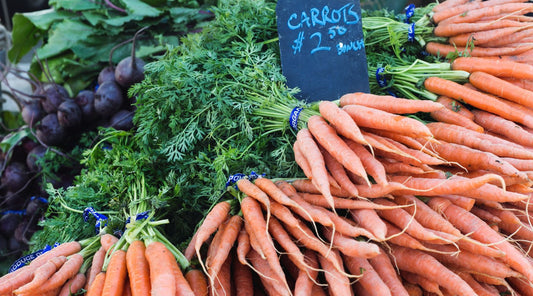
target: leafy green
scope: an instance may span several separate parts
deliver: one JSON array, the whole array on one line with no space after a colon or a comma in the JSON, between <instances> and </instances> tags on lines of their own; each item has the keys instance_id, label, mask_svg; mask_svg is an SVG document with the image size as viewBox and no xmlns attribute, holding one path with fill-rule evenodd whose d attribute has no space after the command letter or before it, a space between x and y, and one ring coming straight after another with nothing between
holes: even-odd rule
<instances>
[{"instance_id":1,"label":"leafy green","mask_svg":"<svg viewBox=\"0 0 533 296\"><path fill-rule=\"evenodd\" d=\"M212 0L179 0L155 1L153 5L148 1L134 0L123 0L116 4L123 12L108 6L102 1L70 0L55 0L50 2L51 9L28 13L17 13L13 18L13 45L8 54L9 60L16 64L41 41L42 45L33 55L30 72L43 81L48 80L36 58L45 60L55 82L62 84L74 95L79 91L89 86L95 79L99 71L107 65L111 48L121 42L132 38L136 31L146 26L150 27L137 42L138 47L151 48L136 52L136 56L148 61L154 59L170 45L177 45L179 41L178 36L198 28L201 23L211 19L211 14L201 12L214 4ZM131 53L131 43L114 52L110 62L115 64Z\"/></svg>"}]
</instances>

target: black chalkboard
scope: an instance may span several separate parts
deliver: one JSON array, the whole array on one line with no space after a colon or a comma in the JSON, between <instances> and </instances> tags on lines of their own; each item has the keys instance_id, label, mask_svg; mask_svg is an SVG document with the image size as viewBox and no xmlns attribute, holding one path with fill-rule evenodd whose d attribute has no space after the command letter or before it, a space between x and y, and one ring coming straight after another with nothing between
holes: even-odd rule
<instances>
[{"instance_id":1,"label":"black chalkboard","mask_svg":"<svg viewBox=\"0 0 533 296\"><path fill-rule=\"evenodd\" d=\"M278 0L276 11L282 67L282 71L289 87L297 87L302 91L296 95L299 99L307 101L335 100L344 94L351 92L369 92L367 66L362 27L360 2L347 0Z\"/></svg>"}]
</instances>

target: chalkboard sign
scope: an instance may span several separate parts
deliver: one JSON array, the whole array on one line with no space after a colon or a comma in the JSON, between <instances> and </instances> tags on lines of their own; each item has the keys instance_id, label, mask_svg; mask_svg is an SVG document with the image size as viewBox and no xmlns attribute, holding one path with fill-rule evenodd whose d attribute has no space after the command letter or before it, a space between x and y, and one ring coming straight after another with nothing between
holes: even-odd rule
<instances>
[{"instance_id":1,"label":"chalkboard sign","mask_svg":"<svg viewBox=\"0 0 533 296\"><path fill-rule=\"evenodd\" d=\"M297 87L302 91L296 95L299 99L308 101L335 100L344 94L357 91L369 92L367 66L362 27L360 2L347 0L279 0L276 8L282 71L289 87Z\"/></svg>"}]
</instances>

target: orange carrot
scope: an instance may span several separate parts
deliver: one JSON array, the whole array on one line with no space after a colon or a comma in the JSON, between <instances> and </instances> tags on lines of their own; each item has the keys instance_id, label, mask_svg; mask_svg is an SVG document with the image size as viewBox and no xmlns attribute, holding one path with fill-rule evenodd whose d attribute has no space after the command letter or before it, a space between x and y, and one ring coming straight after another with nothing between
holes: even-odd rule
<instances>
[{"instance_id":1,"label":"orange carrot","mask_svg":"<svg viewBox=\"0 0 533 296\"><path fill-rule=\"evenodd\" d=\"M236 287L235 296L249 296L253 295L254 287L252 270L249 266L241 264L239 261L234 260L231 267L232 271L232 279L233 283L232 284ZM201 296L198 293L197 296Z\"/></svg>"},{"instance_id":2,"label":"orange carrot","mask_svg":"<svg viewBox=\"0 0 533 296\"><path fill-rule=\"evenodd\" d=\"M146 248L144 242L140 240L134 240L129 246L126 252L126 263L127 271L132 292L133 296L149 295L150 291L150 268L147 260L145 256L145 252Z\"/></svg>"},{"instance_id":3,"label":"orange carrot","mask_svg":"<svg viewBox=\"0 0 533 296\"><path fill-rule=\"evenodd\" d=\"M348 170L364 179L369 183L367 176L360 159L349 147L343 139L339 137L333 128L320 116L311 116L307 122L309 130L316 140L326 150Z\"/></svg>"},{"instance_id":4,"label":"orange carrot","mask_svg":"<svg viewBox=\"0 0 533 296\"><path fill-rule=\"evenodd\" d=\"M383 249L381 249L380 253L376 256L372 258L368 259L368 261L376 273L379 278L386 284L390 291L393 296L409 296L408 292L402 283L391 261L391 260ZM361 279L365 279L364 275Z\"/></svg>"},{"instance_id":5,"label":"orange carrot","mask_svg":"<svg viewBox=\"0 0 533 296\"><path fill-rule=\"evenodd\" d=\"M276 273L267 262L260 257L254 249L249 252L249 259L255 269L260 275L260 279L265 289L269 295L290 295L291 293L279 283L281 282L286 282L286 277L280 278L280 274Z\"/></svg>"},{"instance_id":6,"label":"orange carrot","mask_svg":"<svg viewBox=\"0 0 533 296\"><path fill-rule=\"evenodd\" d=\"M147 244L145 251L145 256L148 262L150 270L151 291L151 295L176 295L176 278L173 267L173 261L169 259L173 256L168 249L163 243L156 241Z\"/></svg>"},{"instance_id":7,"label":"orange carrot","mask_svg":"<svg viewBox=\"0 0 533 296\"><path fill-rule=\"evenodd\" d=\"M395 260L399 269L421 275L425 277L434 279L439 285L458 295L476 295L472 288L457 275L448 269L433 257L421 251L393 245L391 245L391 255Z\"/></svg>"},{"instance_id":8,"label":"orange carrot","mask_svg":"<svg viewBox=\"0 0 533 296\"><path fill-rule=\"evenodd\" d=\"M268 236L267 225L260 207L259 203L250 197L244 197L241 202L241 209L244 219L251 224L249 224L262 250L266 257L266 259L272 269L278 276L278 278L282 280L281 284L288 289L288 283L286 282L283 270L281 266L275 250L272 238Z\"/></svg>"},{"instance_id":9,"label":"orange carrot","mask_svg":"<svg viewBox=\"0 0 533 296\"><path fill-rule=\"evenodd\" d=\"M409 272L405 271L401 271L400 274L403 279L408 282L413 284L418 285L425 291L432 294L437 295L444 295L439 286L436 282L422 275Z\"/></svg>"},{"instance_id":10,"label":"orange carrot","mask_svg":"<svg viewBox=\"0 0 533 296\"><path fill-rule=\"evenodd\" d=\"M474 118L474 114L465 106L459 102L455 100L445 96L439 96L436 101L437 102L443 105L448 109L455 112L471 120L475 119Z\"/></svg>"},{"instance_id":11,"label":"orange carrot","mask_svg":"<svg viewBox=\"0 0 533 296\"><path fill-rule=\"evenodd\" d=\"M295 159L295 161L302 170L305 176L310 179L312 178L312 172L311 167L303 154L301 150L299 141L297 139L293 144L293 151Z\"/></svg>"},{"instance_id":12,"label":"orange carrot","mask_svg":"<svg viewBox=\"0 0 533 296\"><path fill-rule=\"evenodd\" d=\"M350 213L354 220L362 227L373 233L376 238L380 240L385 240L387 233L387 227L383 220L378 216L375 210L371 209L351 209Z\"/></svg>"},{"instance_id":13,"label":"orange carrot","mask_svg":"<svg viewBox=\"0 0 533 296\"><path fill-rule=\"evenodd\" d=\"M200 257L200 253L199 251L201 246L217 229L220 224L228 218L231 207L230 203L227 201L221 201L214 206L209 212L204 219L204 220L193 236L191 240L184 253L185 257L189 259L193 257L195 252L199 259Z\"/></svg>"},{"instance_id":14,"label":"orange carrot","mask_svg":"<svg viewBox=\"0 0 533 296\"><path fill-rule=\"evenodd\" d=\"M444 106L435 102L427 100L414 100L384 95L378 95L360 92L353 93L349 93L344 95L338 100L341 107L348 105L358 105L376 109L395 114L410 114L420 112L432 112L440 109Z\"/></svg>"},{"instance_id":15,"label":"orange carrot","mask_svg":"<svg viewBox=\"0 0 533 296\"><path fill-rule=\"evenodd\" d=\"M345 190L355 197L358 196L358 191L342 164L333 157L329 152L322 148L321 151L327 168L333 178L334 178L341 188Z\"/></svg>"},{"instance_id":16,"label":"orange carrot","mask_svg":"<svg viewBox=\"0 0 533 296\"><path fill-rule=\"evenodd\" d=\"M491 16L495 15L516 13L521 14L525 14L533 11L533 5L530 3L508 3L504 4L479 8L468 11L466 14L461 14L450 17L445 20L442 20L438 23L460 23L473 22L477 21L483 17Z\"/></svg>"},{"instance_id":17,"label":"orange carrot","mask_svg":"<svg viewBox=\"0 0 533 296\"><path fill-rule=\"evenodd\" d=\"M463 55L469 55L475 57L491 57L503 55L503 56L512 55L517 55L527 51L533 49L533 45L526 45L514 47L497 47L499 48L482 47L478 46L473 48L463 49L458 48L452 45L442 43L434 42L428 42L425 47L425 49L430 55L445 57L449 54L457 53Z\"/></svg>"},{"instance_id":18,"label":"orange carrot","mask_svg":"<svg viewBox=\"0 0 533 296\"><path fill-rule=\"evenodd\" d=\"M118 238L115 236L111 234L105 233L107 234L103 234L100 238L100 242L102 246L106 251L106 252L111 249L114 244L118 241Z\"/></svg>"},{"instance_id":19,"label":"orange carrot","mask_svg":"<svg viewBox=\"0 0 533 296\"><path fill-rule=\"evenodd\" d=\"M377 160L375 158L364 146L358 143L348 140L347 143L350 148L358 155L363 165L364 169L374 180L378 184L388 185L388 182L386 176L386 172L384 166Z\"/></svg>"},{"instance_id":20,"label":"orange carrot","mask_svg":"<svg viewBox=\"0 0 533 296\"><path fill-rule=\"evenodd\" d=\"M307 265L311 267L307 269L301 270L303 269L298 270L298 274L294 277L296 277L294 289L294 296L299 296L312 295L313 288L315 285L318 274L318 258L315 252L308 249L304 249L304 255L307 260Z\"/></svg>"},{"instance_id":21,"label":"orange carrot","mask_svg":"<svg viewBox=\"0 0 533 296\"><path fill-rule=\"evenodd\" d=\"M518 144L526 146L533 147L533 138L530 133L525 130L520 126L513 122L491 113L480 110L474 110L473 113L475 117L475 122L484 127L487 131L491 131L504 136L508 138Z\"/></svg>"},{"instance_id":22,"label":"orange carrot","mask_svg":"<svg viewBox=\"0 0 533 296\"><path fill-rule=\"evenodd\" d=\"M479 71L475 71L470 74L469 78L469 82L477 88L481 90L506 99L528 107L533 107L533 92L522 88L495 76L484 72Z\"/></svg>"},{"instance_id":23,"label":"orange carrot","mask_svg":"<svg viewBox=\"0 0 533 296\"><path fill-rule=\"evenodd\" d=\"M266 209L266 224L268 225L271 216L270 209L270 202L271 198L263 191L257 186L247 178L243 178L236 183L240 191L246 195L251 197L263 204Z\"/></svg>"},{"instance_id":24,"label":"orange carrot","mask_svg":"<svg viewBox=\"0 0 533 296\"><path fill-rule=\"evenodd\" d=\"M345 255L343 258L348 270L353 274L360 277L358 281L367 291L371 292L371 295L393 295L389 288L367 259L356 256L351 256Z\"/></svg>"},{"instance_id":25,"label":"orange carrot","mask_svg":"<svg viewBox=\"0 0 533 296\"><path fill-rule=\"evenodd\" d=\"M210 295L233 295L234 288L236 288L232 286L231 274L232 275L231 271L231 267L233 259L233 253L231 253L226 259L223 264L219 275L216 279L213 286L209 287ZM189 294L192 296L194 294Z\"/></svg>"},{"instance_id":26,"label":"orange carrot","mask_svg":"<svg viewBox=\"0 0 533 296\"><path fill-rule=\"evenodd\" d=\"M529 27L527 26L523 26L521 27L508 27L492 29L484 31L478 31L465 33L456 35L448 38L448 42L453 45L460 47L464 47L469 45L473 43L476 46L482 46L491 47L494 45L490 43L495 40L500 40L505 37L509 36Z\"/></svg>"},{"instance_id":27,"label":"orange carrot","mask_svg":"<svg viewBox=\"0 0 533 296\"><path fill-rule=\"evenodd\" d=\"M86 276L82 273L78 273L64 284L59 293L58 296L65 296L74 295L80 291L84 286L86 282Z\"/></svg>"},{"instance_id":28,"label":"orange carrot","mask_svg":"<svg viewBox=\"0 0 533 296\"><path fill-rule=\"evenodd\" d=\"M431 112L430 115L435 121L441 122L458 125L471 130L482 133L485 130L481 126L477 124L472 120L463 115L446 108L437 111ZM439 96L442 97L444 96Z\"/></svg>"},{"instance_id":29,"label":"orange carrot","mask_svg":"<svg viewBox=\"0 0 533 296\"><path fill-rule=\"evenodd\" d=\"M518 108L511 108L509 105L502 102L493 97L451 81L437 77L430 77L425 80L424 85L427 90L442 95L446 95L469 104L479 109L484 110L499 115L504 118L527 125L533 125L533 124L527 121L533 119L533 116L517 109ZM508 114L509 112L513 114Z\"/></svg>"},{"instance_id":30,"label":"orange carrot","mask_svg":"<svg viewBox=\"0 0 533 296\"><path fill-rule=\"evenodd\" d=\"M243 265L247 265L247 263L246 256L250 249L251 248L250 243L250 238L245 228L242 228L240 232L239 233L237 240L237 246L236 250L238 261Z\"/></svg>"},{"instance_id":31,"label":"orange carrot","mask_svg":"<svg viewBox=\"0 0 533 296\"><path fill-rule=\"evenodd\" d=\"M362 199L344 198L334 196L335 207L341 209L386 209L390 208L390 207L377 204L367 200ZM322 195L318 194L308 193L299 193L299 196L309 203L321 207L327 207L327 203Z\"/></svg>"},{"instance_id":32,"label":"orange carrot","mask_svg":"<svg viewBox=\"0 0 533 296\"><path fill-rule=\"evenodd\" d=\"M105 248L102 246L94 253L93 257L89 271L87 276L85 289L87 290L90 286L95 278L97 274L99 274L102 270L103 265L105 260L106 252Z\"/></svg>"},{"instance_id":33,"label":"orange carrot","mask_svg":"<svg viewBox=\"0 0 533 296\"><path fill-rule=\"evenodd\" d=\"M348 114L341 108L336 104L330 101L320 101L319 104L319 111L322 116L333 126L337 133L357 143L368 145L368 143L361 133L360 129L354 121L349 114Z\"/></svg>"},{"instance_id":34,"label":"orange carrot","mask_svg":"<svg viewBox=\"0 0 533 296\"><path fill-rule=\"evenodd\" d=\"M86 296L101 296L105 282L106 272L103 271L96 275L96 276L94 280L90 286L87 292Z\"/></svg>"},{"instance_id":35,"label":"orange carrot","mask_svg":"<svg viewBox=\"0 0 533 296\"><path fill-rule=\"evenodd\" d=\"M432 137L431 132L427 129L423 123L412 118L376 109L358 105L345 105L343 108L354 120L360 127L366 127L391 131L402 134L418 137Z\"/></svg>"},{"instance_id":36,"label":"orange carrot","mask_svg":"<svg viewBox=\"0 0 533 296\"><path fill-rule=\"evenodd\" d=\"M14 294L22 294L31 293L38 289L52 277L63 265L68 259L64 256L60 256L52 258L47 262L35 270L33 277L30 282L25 284L13 291Z\"/></svg>"},{"instance_id":37,"label":"orange carrot","mask_svg":"<svg viewBox=\"0 0 533 296\"><path fill-rule=\"evenodd\" d=\"M462 5L470 1L468 0L445 0L443 1L439 1L437 5L432 8L432 10L435 14L437 12L451 9L453 7Z\"/></svg>"},{"instance_id":38,"label":"orange carrot","mask_svg":"<svg viewBox=\"0 0 533 296\"><path fill-rule=\"evenodd\" d=\"M432 250L422 244L421 241L413 237L401 229L389 222L384 220L387 230L386 234L387 238L387 242L400 246L412 249L415 249L430 252L434 252Z\"/></svg>"},{"instance_id":39,"label":"orange carrot","mask_svg":"<svg viewBox=\"0 0 533 296\"><path fill-rule=\"evenodd\" d=\"M469 57L459 57L454 60L452 64L452 70L462 70L471 73L481 71L499 77L508 77L533 79L533 66L521 63L498 59L489 61L483 58Z\"/></svg>"},{"instance_id":40,"label":"orange carrot","mask_svg":"<svg viewBox=\"0 0 533 296\"><path fill-rule=\"evenodd\" d=\"M454 272L458 274L461 278L471 286L478 295L483 296L500 296L499 292L487 289L485 286L480 283L469 273L465 271L458 270L454 270Z\"/></svg>"},{"instance_id":41,"label":"orange carrot","mask_svg":"<svg viewBox=\"0 0 533 296\"><path fill-rule=\"evenodd\" d=\"M441 9L436 12L432 15L432 18L435 23L438 23L448 18L459 15L463 14L467 14L469 11L486 7L504 4L507 3L511 3L528 2L523 0L500 0L494 1L485 1L473 2L469 1L466 3L445 9ZM483 30L481 27L477 30ZM461 23L468 23L466 22L458 22Z\"/></svg>"},{"instance_id":42,"label":"orange carrot","mask_svg":"<svg viewBox=\"0 0 533 296\"><path fill-rule=\"evenodd\" d=\"M300 129L297 134L297 139L300 143L300 149L305 158L307 159L309 164L311 167L312 181L315 185L322 193L326 198L330 198L331 195L330 190L330 184L327 170L325 164L324 159L311 133L308 129Z\"/></svg>"},{"instance_id":43,"label":"orange carrot","mask_svg":"<svg viewBox=\"0 0 533 296\"><path fill-rule=\"evenodd\" d=\"M330 293L330 295L335 296L351 295L350 279L345 274L344 270L339 271L335 265L328 259L318 254L318 260L321 266L324 271L325 277ZM338 265L342 265L341 257L337 250L330 251L337 256L338 260Z\"/></svg>"},{"instance_id":44,"label":"orange carrot","mask_svg":"<svg viewBox=\"0 0 533 296\"><path fill-rule=\"evenodd\" d=\"M376 256L380 252L379 247L375 244L357 240L339 233L334 233L330 228L324 227L323 229L323 233L328 240L332 243L335 248L345 255L363 258L371 258Z\"/></svg>"},{"instance_id":45,"label":"orange carrot","mask_svg":"<svg viewBox=\"0 0 533 296\"><path fill-rule=\"evenodd\" d=\"M124 283L127 277L126 251L118 249L120 250L114 250L107 265L105 283L102 292L102 296L122 295L124 287Z\"/></svg>"},{"instance_id":46,"label":"orange carrot","mask_svg":"<svg viewBox=\"0 0 533 296\"><path fill-rule=\"evenodd\" d=\"M54 290L59 289L71 278L75 276L79 271L83 263L84 259L82 255L77 253L68 257L66 262L59 268L55 274L51 277L42 285L37 289L40 291L50 291Z\"/></svg>"},{"instance_id":47,"label":"orange carrot","mask_svg":"<svg viewBox=\"0 0 533 296\"><path fill-rule=\"evenodd\" d=\"M495 231L482 220L471 213L463 209L452 204L447 200L439 198L431 198L428 203L432 208L445 214L448 220L464 233L469 233L470 237L484 243L494 244L495 247L500 249L507 254L502 259L514 269L518 271L528 279L533 278L533 268L524 255L519 252L513 245L504 239L502 235Z\"/></svg>"},{"instance_id":48,"label":"orange carrot","mask_svg":"<svg viewBox=\"0 0 533 296\"><path fill-rule=\"evenodd\" d=\"M219 242L216 252L212 258L211 263L208 267L208 275L211 285L213 285L217 278L224 262L227 258L237 238L242 227L242 219L239 215L235 215L230 218L225 227Z\"/></svg>"},{"instance_id":49,"label":"orange carrot","mask_svg":"<svg viewBox=\"0 0 533 296\"><path fill-rule=\"evenodd\" d=\"M459 34L466 33L502 28L509 27L519 27L524 25L524 23L519 21L513 20L500 19L495 21L481 21L473 23L459 23L439 24L435 27L434 32L435 36L444 37L451 37Z\"/></svg>"}]
</instances>

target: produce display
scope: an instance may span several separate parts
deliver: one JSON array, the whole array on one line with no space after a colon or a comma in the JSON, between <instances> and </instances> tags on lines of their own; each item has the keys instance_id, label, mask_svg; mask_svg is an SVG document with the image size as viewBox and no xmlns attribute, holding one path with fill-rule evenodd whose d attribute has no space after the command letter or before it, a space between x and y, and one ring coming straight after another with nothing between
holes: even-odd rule
<instances>
[{"instance_id":1,"label":"produce display","mask_svg":"<svg viewBox=\"0 0 533 296\"><path fill-rule=\"evenodd\" d=\"M66 84L65 99L41 118L20 116L25 125L3 138L6 149L25 155L35 147L46 147L36 165L46 172L58 172L60 166L77 168L67 184L51 181L50 174L33 173L44 180L34 185L46 197L35 197L3 212L0 221L5 229L4 219L22 219L15 211L35 203L31 220L39 228L24 234L26 249L0 279L0 295L443 295L533 295L533 227L530 214L533 173L533 98L530 32L532 2L515 0L449 0L420 7L408 6L402 14L385 10L363 11L362 17L371 93L353 92L328 101L306 102L295 98L299 90L288 88L281 70L276 23L276 0L223 0L206 8L209 16L198 30L182 35L178 44L168 44L160 54L146 59L139 54L139 41L154 39L153 25L141 21L129 28L127 40L115 40L108 50L108 62L91 75L98 87L91 103L99 123L86 130L78 129L67 146L64 140L49 143L38 130L52 113L61 127L76 121L65 112L72 109L85 112L71 94L74 84L59 83L49 89L57 91ZM170 1L107 1L88 4L86 18L100 14L137 16L133 8L151 4L163 13ZM125 106L130 113L131 124L124 127L102 123ZM43 72L34 76L37 86L51 81L44 57L37 50L34 60ZM113 62L114 52L126 44L132 44L120 60ZM123 95L120 105L106 100L103 107L97 107L97 100ZM31 19L34 25L45 21L32 14L18 18ZM56 1L59 15L68 1ZM6 165L1 187L13 184L4 180L8 172ZM91 91L92 86L77 91L77 96Z\"/></svg>"}]
</instances>

